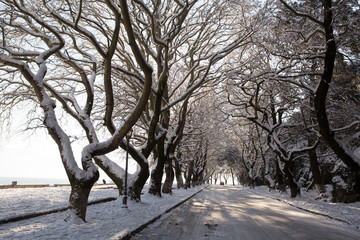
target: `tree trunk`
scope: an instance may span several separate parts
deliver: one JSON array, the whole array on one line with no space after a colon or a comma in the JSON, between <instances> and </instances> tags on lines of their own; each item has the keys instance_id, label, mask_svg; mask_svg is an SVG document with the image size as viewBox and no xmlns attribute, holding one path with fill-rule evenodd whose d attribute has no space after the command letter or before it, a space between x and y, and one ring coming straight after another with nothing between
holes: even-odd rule
<instances>
[{"instance_id":1,"label":"tree trunk","mask_svg":"<svg viewBox=\"0 0 360 240\"><path fill-rule=\"evenodd\" d=\"M173 176L172 172L172 160L169 156L165 165L165 174L166 176L165 181L163 185L162 192L166 194L167 194L171 193L172 183Z\"/></svg>"},{"instance_id":2,"label":"tree trunk","mask_svg":"<svg viewBox=\"0 0 360 240\"><path fill-rule=\"evenodd\" d=\"M147 153L137 151L131 144L128 146L128 150L130 155L137 163L140 167L140 170L137 175L137 179L129 184L128 195L130 199L130 200L134 200L138 202L141 201L141 192L150 174L149 173L149 165L147 161L147 159L151 152ZM127 149L127 142L128 141L124 140L123 141L119 143L120 147L125 150ZM148 145L150 149L152 147Z\"/></svg>"},{"instance_id":3,"label":"tree trunk","mask_svg":"<svg viewBox=\"0 0 360 240\"><path fill-rule=\"evenodd\" d=\"M129 188L128 193L130 200L134 200L138 202L142 201L141 200L141 192L149 176L149 166L147 162L143 162L140 166L140 171L139 171L137 179L135 180Z\"/></svg>"},{"instance_id":4,"label":"tree trunk","mask_svg":"<svg viewBox=\"0 0 360 240\"><path fill-rule=\"evenodd\" d=\"M177 182L177 186L178 190L179 188L183 188L184 186L183 180L181 172L181 167L177 160L173 161L175 162L175 174Z\"/></svg>"},{"instance_id":5,"label":"tree trunk","mask_svg":"<svg viewBox=\"0 0 360 240\"><path fill-rule=\"evenodd\" d=\"M97 174L94 174L93 177L87 180L81 179L76 179L75 176L70 176L69 179L71 186L71 191L69 201L69 210L74 213L76 217L80 218L81 220L85 222L89 194L94 184L98 179L99 178L99 174L97 171ZM69 220L75 220L70 214L68 221Z\"/></svg>"},{"instance_id":6,"label":"tree trunk","mask_svg":"<svg viewBox=\"0 0 360 240\"><path fill-rule=\"evenodd\" d=\"M319 195L322 193L325 193L326 191L322 176L320 171L319 166L317 159L316 149L313 149L308 152L310 160L310 167L313 177L315 187Z\"/></svg>"},{"instance_id":7,"label":"tree trunk","mask_svg":"<svg viewBox=\"0 0 360 240\"><path fill-rule=\"evenodd\" d=\"M336 45L334 36L333 31L333 25L332 0L323 0L324 8L324 25L326 40L326 49L324 63L324 70L320 81L315 94L314 101L314 105L318 122L319 123L320 133L325 140L329 145L336 155L347 165L354 176L355 181L354 190L360 198L360 165L355 156L348 151L345 146L343 146L335 136L331 128L330 123L326 111L326 99L329 87L332 80L335 61L336 51Z\"/></svg>"},{"instance_id":8,"label":"tree trunk","mask_svg":"<svg viewBox=\"0 0 360 240\"><path fill-rule=\"evenodd\" d=\"M86 213L89 194L94 184L99 179L99 174L98 170L93 162L93 158L83 152L83 155L81 161L83 169L78 168L72 150L69 138L66 134L60 127L57 122L53 105L42 105L45 114L44 123L47 128L50 135L57 144L65 170L71 186L71 191L69 199L69 213L68 220L77 222L78 224L79 220L86 221ZM82 175L86 175L81 178Z\"/></svg>"},{"instance_id":9,"label":"tree trunk","mask_svg":"<svg viewBox=\"0 0 360 240\"><path fill-rule=\"evenodd\" d=\"M280 162L278 161L276 161L276 174L277 190L278 190L282 192L285 192L286 190L286 185L283 178L283 174L280 167Z\"/></svg>"},{"instance_id":10,"label":"tree trunk","mask_svg":"<svg viewBox=\"0 0 360 240\"><path fill-rule=\"evenodd\" d=\"M193 174L192 177L191 186L194 187L198 185L199 176L197 174ZM189 183L190 185L190 180Z\"/></svg>"},{"instance_id":11,"label":"tree trunk","mask_svg":"<svg viewBox=\"0 0 360 240\"><path fill-rule=\"evenodd\" d=\"M234 169L230 168L232 181L233 186L235 186L234 175L233 170Z\"/></svg>"},{"instance_id":12,"label":"tree trunk","mask_svg":"<svg viewBox=\"0 0 360 240\"><path fill-rule=\"evenodd\" d=\"M193 174L194 160L192 160L189 165L187 174L186 179L186 180L185 184L186 188L190 188L191 180L191 178Z\"/></svg>"},{"instance_id":13,"label":"tree trunk","mask_svg":"<svg viewBox=\"0 0 360 240\"><path fill-rule=\"evenodd\" d=\"M250 188L254 188L254 182L252 177L248 176L247 177L247 184Z\"/></svg>"},{"instance_id":14,"label":"tree trunk","mask_svg":"<svg viewBox=\"0 0 360 240\"><path fill-rule=\"evenodd\" d=\"M166 161L164 153L164 139L163 139L158 142L157 146L157 150L153 156L157 156L156 166L155 167L151 173L150 182L149 193L156 196L160 196L161 198L161 188L162 180L164 169L164 165Z\"/></svg>"},{"instance_id":15,"label":"tree trunk","mask_svg":"<svg viewBox=\"0 0 360 240\"><path fill-rule=\"evenodd\" d=\"M101 157L94 157L94 159L96 163L110 178L117 187L118 188L119 196L123 194L123 180L116 171L113 170L119 166L115 166L115 164L110 167L109 165L105 165L102 160Z\"/></svg>"},{"instance_id":16,"label":"tree trunk","mask_svg":"<svg viewBox=\"0 0 360 240\"><path fill-rule=\"evenodd\" d=\"M163 173L164 164L164 160L159 158L158 157L156 166L151 173L150 182L149 193L156 196L161 196L161 184Z\"/></svg>"},{"instance_id":17,"label":"tree trunk","mask_svg":"<svg viewBox=\"0 0 360 240\"><path fill-rule=\"evenodd\" d=\"M199 177L198 181L199 185L205 184L204 183L204 178L203 171L202 171Z\"/></svg>"},{"instance_id":18,"label":"tree trunk","mask_svg":"<svg viewBox=\"0 0 360 240\"><path fill-rule=\"evenodd\" d=\"M295 181L293 175L291 171L291 167L290 163L286 162L285 161L283 172L284 170L286 184L289 186L291 194L291 197L294 198L299 195L300 195L300 189L298 185Z\"/></svg>"}]
</instances>

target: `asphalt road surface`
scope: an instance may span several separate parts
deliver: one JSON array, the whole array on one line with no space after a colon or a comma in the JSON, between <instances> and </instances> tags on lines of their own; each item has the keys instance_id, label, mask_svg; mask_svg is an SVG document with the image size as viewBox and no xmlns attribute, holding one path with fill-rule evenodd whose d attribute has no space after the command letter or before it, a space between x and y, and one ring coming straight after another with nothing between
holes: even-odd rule
<instances>
[{"instance_id":1,"label":"asphalt road surface","mask_svg":"<svg viewBox=\"0 0 360 240\"><path fill-rule=\"evenodd\" d=\"M205 189L190 200L168 213L164 215L154 223L150 225L139 233L131 237L132 240L141 239L141 240L148 239L157 240L161 239L172 240L198 240L202 239L247 240L283 240L299 239L304 240L345 240L360 240L360 232L354 230L337 221L303 211L276 200L266 198L259 195L253 194L238 187L224 186L211 186L210 188Z\"/></svg>"}]
</instances>

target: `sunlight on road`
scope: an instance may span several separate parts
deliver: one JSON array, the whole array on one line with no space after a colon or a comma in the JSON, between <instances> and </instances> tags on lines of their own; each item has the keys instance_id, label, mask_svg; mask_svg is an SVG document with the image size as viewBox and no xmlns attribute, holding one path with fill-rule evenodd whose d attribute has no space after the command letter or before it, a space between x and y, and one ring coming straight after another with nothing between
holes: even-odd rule
<instances>
[{"instance_id":1,"label":"sunlight on road","mask_svg":"<svg viewBox=\"0 0 360 240\"><path fill-rule=\"evenodd\" d=\"M151 225L140 233L131 238L134 239L169 239L173 240L194 239L240 239L245 240L272 239L276 240L283 239L311 240L322 239L333 240L350 239L360 239L360 238L355 238L349 233L331 225L331 223L315 215L304 212L278 201L250 193L237 186L211 186L178 208L169 213L164 217L160 219L158 223Z\"/></svg>"}]
</instances>

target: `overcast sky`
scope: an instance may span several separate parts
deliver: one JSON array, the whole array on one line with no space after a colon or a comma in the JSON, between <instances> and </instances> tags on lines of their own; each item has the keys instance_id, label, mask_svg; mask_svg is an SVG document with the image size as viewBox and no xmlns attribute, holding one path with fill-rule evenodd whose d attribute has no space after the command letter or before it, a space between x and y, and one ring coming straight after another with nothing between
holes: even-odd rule
<instances>
[{"instance_id":1,"label":"overcast sky","mask_svg":"<svg viewBox=\"0 0 360 240\"><path fill-rule=\"evenodd\" d=\"M22 127L13 125L11 131L5 134L0 135L0 177L23 177L27 178L31 177L36 178L62 178L67 179L65 171L60 158L58 147L49 134L43 129L37 131L36 134L30 135L26 133L20 133L16 130ZM125 168L125 157L123 152L117 154L111 155L109 156L121 166ZM82 146L79 145L72 148L75 153L75 158L79 161L81 154ZM136 163L130 157L129 166L129 172L134 172L136 169ZM99 180L104 179L110 179L101 171Z\"/></svg>"},{"instance_id":2,"label":"overcast sky","mask_svg":"<svg viewBox=\"0 0 360 240\"><path fill-rule=\"evenodd\" d=\"M2 136L0 144L0 177L25 177L62 178L66 178L66 174L61 162L59 152L55 143L50 136L44 133L44 131L40 131L34 135L26 136L29 134L22 134L11 132L9 137Z\"/></svg>"}]
</instances>

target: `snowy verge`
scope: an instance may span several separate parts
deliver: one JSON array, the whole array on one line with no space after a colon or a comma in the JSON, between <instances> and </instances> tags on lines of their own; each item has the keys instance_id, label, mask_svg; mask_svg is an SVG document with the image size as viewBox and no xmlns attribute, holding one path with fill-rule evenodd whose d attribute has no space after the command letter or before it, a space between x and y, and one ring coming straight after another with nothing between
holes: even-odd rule
<instances>
[{"instance_id":1,"label":"snowy verge","mask_svg":"<svg viewBox=\"0 0 360 240\"><path fill-rule=\"evenodd\" d=\"M254 188L256 189L248 188L243 187L249 192L261 195L270 198L278 200L297 208L314 214L323 216L343 223L354 228L358 231L360 231L360 202L350 203L334 203L326 200L316 199L318 195L315 190L311 190L307 192L303 190L301 193L301 196L295 198L291 198L288 193L284 193L274 190L269 191L266 186L258 186Z\"/></svg>"},{"instance_id":2,"label":"snowy verge","mask_svg":"<svg viewBox=\"0 0 360 240\"><path fill-rule=\"evenodd\" d=\"M0 222L5 223L4 220L9 219L17 219L15 218L34 215L35 213L39 214L48 212L48 213L60 211L67 209L69 197L71 189L68 185L63 187L28 188L22 188L0 189ZM111 187L95 186L90 193L89 200L90 203L105 198L118 198L118 191L114 185Z\"/></svg>"},{"instance_id":3,"label":"snowy verge","mask_svg":"<svg viewBox=\"0 0 360 240\"><path fill-rule=\"evenodd\" d=\"M65 207L59 208L57 208L49 210L37 212L22 214L6 218L2 219L0 219L0 224L2 224L19 221L41 216L54 213L65 211L69 209L69 206ZM91 201L88 202L88 205L90 205L112 201L117 200L117 198L113 197L107 197L109 198L105 198Z\"/></svg>"},{"instance_id":4,"label":"snowy verge","mask_svg":"<svg viewBox=\"0 0 360 240\"><path fill-rule=\"evenodd\" d=\"M164 194L162 198L150 195L144 188L145 194L142 195L142 202L138 203L131 201L128 202L128 208L122 208L122 198L118 198L117 200L89 206L87 212L86 223L76 225L65 222L66 212L60 212L39 217L29 219L0 225L0 239L82 239L86 240L93 239L125 239L131 234L141 230L141 226L146 227L151 221L155 221L159 217L185 201L207 186L198 186L198 187L187 189L174 189L172 195L168 195ZM65 200L51 199L58 194L47 194L54 190L50 188L44 188L41 193L32 194L29 202L26 207L17 202L26 203L26 196L22 196L21 192L6 193L7 198L0 196L1 200L7 199L3 203L7 211L23 212L25 207L35 210L31 207L39 208L42 204L45 208L51 205L52 207L66 204ZM93 194L103 197L107 195L116 194L117 190L96 189ZM29 205L33 203L31 199L38 199L39 203L32 206ZM3 209L3 215L12 215ZM21 209L11 209L11 205L16 206Z\"/></svg>"}]
</instances>

